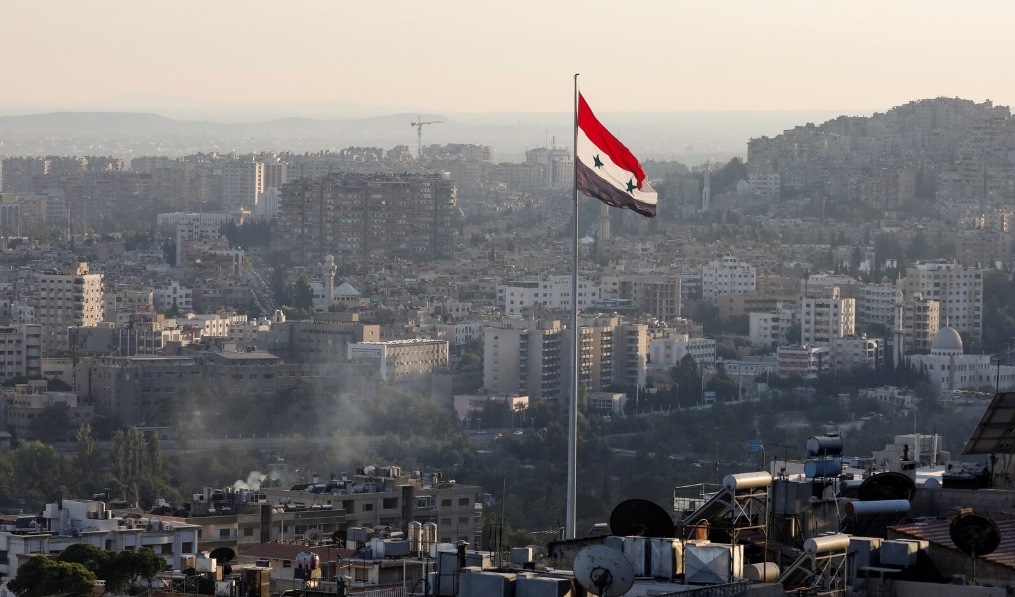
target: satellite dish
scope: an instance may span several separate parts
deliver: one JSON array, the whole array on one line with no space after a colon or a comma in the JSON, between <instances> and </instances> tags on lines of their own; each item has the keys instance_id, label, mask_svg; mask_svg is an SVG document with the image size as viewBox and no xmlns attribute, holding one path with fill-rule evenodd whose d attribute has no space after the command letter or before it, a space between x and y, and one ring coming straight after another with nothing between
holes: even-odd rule
<instances>
[{"instance_id":1,"label":"satellite dish","mask_svg":"<svg viewBox=\"0 0 1015 597\"><path fill-rule=\"evenodd\" d=\"M952 522L949 529L950 536L955 546L961 551L974 557L989 554L996 550L1000 544L1001 538L1000 530L992 520L984 516L973 513L966 513L958 516Z\"/></svg>"},{"instance_id":2,"label":"satellite dish","mask_svg":"<svg viewBox=\"0 0 1015 597\"><path fill-rule=\"evenodd\" d=\"M639 536L668 538L674 536L674 524L672 518L662 507L655 503L647 500L635 498L620 503L612 511L609 522L611 533L618 536Z\"/></svg>"},{"instance_id":3,"label":"satellite dish","mask_svg":"<svg viewBox=\"0 0 1015 597\"><path fill-rule=\"evenodd\" d=\"M309 542L316 542L320 541L324 537L323 532L319 529L315 528L311 528L306 531L304 535L304 539Z\"/></svg>"},{"instance_id":4,"label":"satellite dish","mask_svg":"<svg viewBox=\"0 0 1015 597\"><path fill-rule=\"evenodd\" d=\"M859 501L906 500L912 500L915 495L916 489L915 482L909 477L899 472L886 472L871 476L863 481L858 490L857 497Z\"/></svg>"},{"instance_id":5,"label":"satellite dish","mask_svg":"<svg viewBox=\"0 0 1015 597\"><path fill-rule=\"evenodd\" d=\"M624 553L604 545L593 545L580 550L574 559L573 570L576 580L587 592L604 597L620 597L629 591L633 585L635 577L633 564Z\"/></svg>"},{"instance_id":6,"label":"satellite dish","mask_svg":"<svg viewBox=\"0 0 1015 597\"><path fill-rule=\"evenodd\" d=\"M331 538L332 542L338 544L341 540L341 531L337 530L331 534Z\"/></svg>"},{"instance_id":7,"label":"satellite dish","mask_svg":"<svg viewBox=\"0 0 1015 597\"><path fill-rule=\"evenodd\" d=\"M210 557L215 559L217 563L224 564L233 560L237 556L234 550L228 547L220 547L211 551Z\"/></svg>"},{"instance_id":8,"label":"satellite dish","mask_svg":"<svg viewBox=\"0 0 1015 597\"><path fill-rule=\"evenodd\" d=\"M222 567L222 571L223 575L227 576L231 574L232 574L232 569L231 565L225 563Z\"/></svg>"}]
</instances>

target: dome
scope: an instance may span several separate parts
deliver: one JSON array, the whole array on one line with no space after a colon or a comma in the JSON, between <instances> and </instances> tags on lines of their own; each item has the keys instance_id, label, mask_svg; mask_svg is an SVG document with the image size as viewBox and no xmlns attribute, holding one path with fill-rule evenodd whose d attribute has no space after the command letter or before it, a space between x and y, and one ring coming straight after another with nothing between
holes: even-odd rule
<instances>
[{"instance_id":1,"label":"dome","mask_svg":"<svg viewBox=\"0 0 1015 597\"><path fill-rule=\"evenodd\" d=\"M960 334L953 328L946 325L938 330L931 345L931 350L932 354L939 353L946 353L950 354L955 353L962 354L963 350L963 343Z\"/></svg>"},{"instance_id":2,"label":"dome","mask_svg":"<svg viewBox=\"0 0 1015 597\"><path fill-rule=\"evenodd\" d=\"M325 255L324 259L325 263L329 264L334 263L335 259L333 255L327 254L329 255Z\"/></svg>"}]
</instances>

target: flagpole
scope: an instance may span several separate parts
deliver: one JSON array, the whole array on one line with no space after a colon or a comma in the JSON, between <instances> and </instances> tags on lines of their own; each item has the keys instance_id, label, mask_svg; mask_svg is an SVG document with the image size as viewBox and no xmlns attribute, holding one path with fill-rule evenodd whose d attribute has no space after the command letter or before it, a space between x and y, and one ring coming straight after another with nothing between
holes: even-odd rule
<instances>
[{"instance_id":1,"label":"flagpole","mask_svg":"<svg viewBox=\"0 0 1015 597\"><path fill-rule=\"evenodd\" d=\"M579 348L581 339L578 327L578 281L579 238L577 168L578 112L578 72L574 76L573 125L573 191L574 213L573 262L571 298L572 306L571 320L572 336L572 372L568 414L568 452L567 475L567 494L565 539L574 539L576 535L577 438L577 416L579 381Z\"/></svg>"}]
</instances>

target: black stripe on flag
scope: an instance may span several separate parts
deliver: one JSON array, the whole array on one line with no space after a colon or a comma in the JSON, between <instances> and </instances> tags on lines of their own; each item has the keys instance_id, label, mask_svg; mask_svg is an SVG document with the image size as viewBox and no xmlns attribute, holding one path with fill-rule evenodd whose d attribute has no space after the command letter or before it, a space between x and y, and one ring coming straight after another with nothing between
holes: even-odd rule
<instances>
[{"instance_id":1,"label":"black stripe on flag","mask_svg":"<svg viewBox=\"0 0 1015 597\"><path fill-rule=\"evenodd\" d=\"M654 217L656 213L656 205L638 201L630 194L618 189L605 180L594 171L588 167L579 159L577 163L577 188L587 195L598 199L610 206L631 210L647 217Z\"/></svg>"}]
</instances>

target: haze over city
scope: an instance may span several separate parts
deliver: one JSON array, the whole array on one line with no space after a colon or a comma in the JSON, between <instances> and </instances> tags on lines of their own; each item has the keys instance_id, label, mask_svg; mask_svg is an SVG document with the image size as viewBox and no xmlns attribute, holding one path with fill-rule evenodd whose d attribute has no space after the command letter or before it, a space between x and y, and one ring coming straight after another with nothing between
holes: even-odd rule
<instances>
[{"instance_id":1,"label":"haze over city","mask_svg":"<svg viewBox=\"0 0 1015 597\"><path fill-rule=\"evenodd\" d=\"M582 73L582 87L601 112L824 110L884 110L914 98L953 96L1008 104L1015 100L1015 82L999 74L997 60L1015 51L1008 27L1015 16L1015 5L997 0L968 5L942 0L915 2L754 2L746 0L718 3L656 0L631 3L523 0L497 6L466 0L434 2L311 2L296 7L260 0L232 0L184 4L113 1L80 3L51 1L10 3L5 8L4 48L18 57L6 63L2 110L109 110L154 111L164 115L305 116L373 115L394 112L478 113L569 112L572 73Z\"/></svg>"},{"instance_id":2,"label":"haze over city","mask_svg":"<svg viewBox=\"0 0 1015 597\"><path fill-rule=\"evenodd\" d=\"M603 1L269 2L262 0L161 3L98 0L88 3L21 1L2 10L5 65L0 100L0 597L199 594L255 597L542 597L674 595L1004 597L1015 588L1015 122L1015 87L1002 61L1014 53L1015 6L1004 2ZM576 72L584 97L571 95Z\"/></svg>"}]
</instances>

